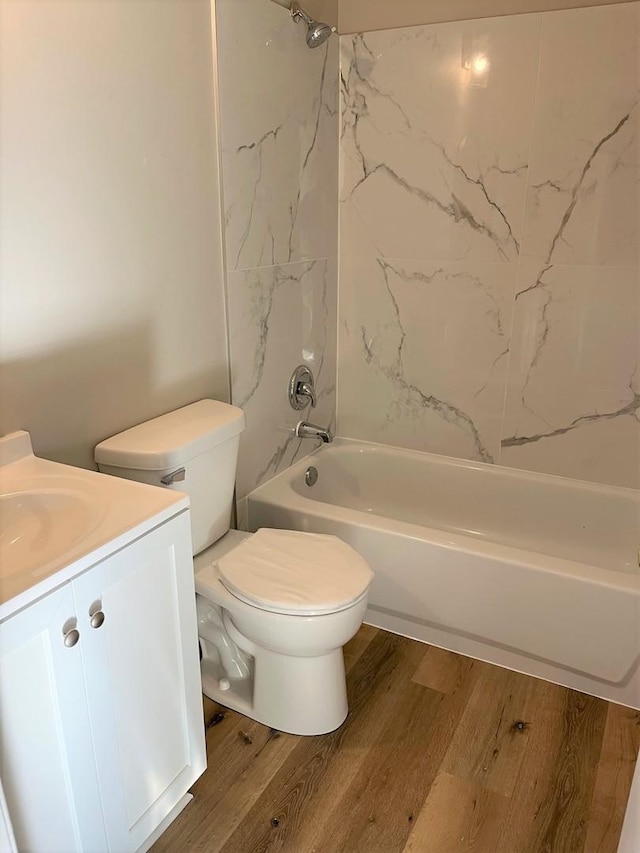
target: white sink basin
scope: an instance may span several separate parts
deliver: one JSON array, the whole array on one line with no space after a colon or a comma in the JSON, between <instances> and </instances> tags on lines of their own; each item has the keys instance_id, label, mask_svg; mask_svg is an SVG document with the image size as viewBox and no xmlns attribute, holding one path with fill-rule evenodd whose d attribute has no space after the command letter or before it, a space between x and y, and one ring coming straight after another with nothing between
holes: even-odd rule
<instances>
[{"instance_id":1,"label":"white sink basin","mask_svg":"<svg viewBox=\"0 0 640 853\"><path fill-rule=\"evenodd\" d=\"M34 456L28 432L20 431L0 438L0 620L59 585L177 513L188 510L188 498L180 493L42 459Z\"/></svg>"},{"instance_id":2,"label":"white sink basin","mask_svg":"<svg viewBox=\"0 0 640 853\"><path fill-rule=\"evenodd\" d=\"M69 550L92 531L100 519L100 515L87 496L79 492L60 489L33 489L0 495L0 573L4 576L26 571L36 576L47 571L47 566Z\"/></svg>"}]
</instances>

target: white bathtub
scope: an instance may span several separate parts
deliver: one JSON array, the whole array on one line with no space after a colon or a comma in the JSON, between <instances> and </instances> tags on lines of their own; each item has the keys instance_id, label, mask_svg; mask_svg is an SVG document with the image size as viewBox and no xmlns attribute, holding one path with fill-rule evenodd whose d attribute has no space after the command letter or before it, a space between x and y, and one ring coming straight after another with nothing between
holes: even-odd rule
<instances>
[{"instance_id":1,"label":"white bathtub","mask_svg":"<svg viewBox=\"0 0 640 853\"><path fill-rule=\"evenodd\" d=\"M374 625L640 709L640 567L640 491L598 485L366 443L337 439L251 493L246 504L249 530L267 526L333 533L353 545L370 563L376 574L366 621ZM311 464L318 470L317 484L306 486L305 473Z\"/></svg>"}]
</instances>

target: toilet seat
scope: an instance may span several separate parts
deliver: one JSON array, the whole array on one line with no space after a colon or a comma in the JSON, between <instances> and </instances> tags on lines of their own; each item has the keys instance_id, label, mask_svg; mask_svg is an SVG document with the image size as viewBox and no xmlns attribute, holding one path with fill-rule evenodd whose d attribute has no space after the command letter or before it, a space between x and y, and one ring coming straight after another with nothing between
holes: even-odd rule
<instances>
[{"instance_id":1,"label":"toilet seat","mask_svg":"<svg viewBox=\"0 0 640 853\"><path fill-rule=\"evenodd\" d=\"M226 589L237 598L258 609L287 615L312 616L334 613L352 606L366 595L373 578L373 573L362 557L349 546L335 536L262 528L217 561L218 577Z\"/></svg>"}]
</instances>

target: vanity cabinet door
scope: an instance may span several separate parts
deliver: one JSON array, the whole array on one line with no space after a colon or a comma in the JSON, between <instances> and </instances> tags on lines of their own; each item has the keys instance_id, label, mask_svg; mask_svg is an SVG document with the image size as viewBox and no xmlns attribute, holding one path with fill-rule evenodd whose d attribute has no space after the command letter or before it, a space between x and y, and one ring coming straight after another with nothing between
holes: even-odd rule
<instances>
[{"instance_id":1,"label":"vanity cabinet door","mask_svg":"<svg viewBox=\"0 0 640 853\"><path fill-rule=\"evenodd\" d=\"M188 513L183 513L72 581L78 619L83 636L80 644L104 815L110 850L134 850L142 844L206 767L192 564Z\"/></svg>"},{"instance_id":2,"label":"vanity cabinet door","mask_svg":"<svg viewBox=\"0 0 640 853\"><path fill-rule=\"evenodd\" d=\"M80 650L86 631L79 627L78 634L73 634L75 607L71 586L67 584L0 624L0 771L10 820L18 849L47 853L71 853L75 851L104 851L106 846L86 699Z\"/></svg>"},{"instance_id":3,"label":"vanity cabinet door","mask_svg":"<svg viewBox=\"0 0 640 853\"><path fill-rule=\"evenodd\" d=\"M18 853L15 837L9 815L5 795L0 781L0 853Z\"/></svg>"}]
</instances>

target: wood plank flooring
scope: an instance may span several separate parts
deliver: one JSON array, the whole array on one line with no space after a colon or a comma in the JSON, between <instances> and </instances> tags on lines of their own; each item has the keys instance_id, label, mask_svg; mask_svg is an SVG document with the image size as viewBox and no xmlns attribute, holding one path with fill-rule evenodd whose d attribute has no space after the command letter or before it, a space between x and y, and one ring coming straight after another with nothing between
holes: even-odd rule
<instances>
[{"instance_id":1,"label":"wood plank flooring","mask_svg":"<svg viewBox=\"0 0 640 853\"><path fill-rule=\"evenodd\" d=\"M208 853L360 853L615 853L640 741L640 713L572 691L365 626L345 649L350 707L349 718L339 730L326 736L301 738L276 732L205 699L208 769L193 788L194 799L152 849L155 853L193 851Z\"/></svg>"}]
</instances>

